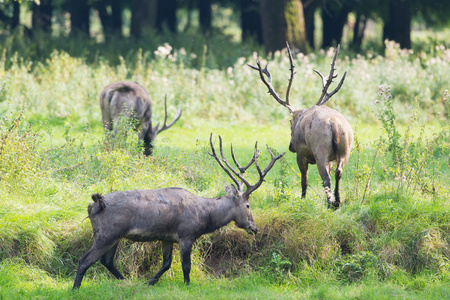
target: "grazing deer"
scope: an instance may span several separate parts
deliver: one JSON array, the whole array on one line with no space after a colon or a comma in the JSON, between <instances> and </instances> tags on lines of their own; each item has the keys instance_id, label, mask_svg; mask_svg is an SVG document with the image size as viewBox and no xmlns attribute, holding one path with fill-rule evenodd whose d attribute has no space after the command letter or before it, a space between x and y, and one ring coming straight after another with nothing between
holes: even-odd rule
<instances>
[{"instance_id":1,"label":"grazing deer","mask_svg":"<svg viewBox=\"0 0 450 300\"><path fill-rule=\"evenodd\" d=\"M180 108L170 125L166 125L167 117L167 109L166 98L164 102L165 108L164 124L160 129L159 124L152 128L152 107L149 94L145 88L136 82L130 82L122 81L110 84L103 89L100 95L100 104L104 129L111 131L114 123L115 133L118 123L121 116L135 119L139 122L140 128L139 137L139 141L143 141L144 145L144 155L151 155L153 148L152 142L159 133L171 127L181 116L182 111Z\"/></svg>"},{"instance_id":2,"label":"grazing deer","mask_svg":"<svg viewBox=\"0 0 450 300\"><path fill-rule=\"evenodd\" d=\"M320 176L321 176L327 197L329 207L338 208L340 204L339 181L343 172L343 168L348 161L353 140L353 131L350 124L342 114L337 111L322 105L328 101L332 96L338 92L344 81L347 71L344 75L335 89L330 93L326 92L333 80L338 75L333 75L335 70L334 66L339 50L339 44L336 50L328 77L324 77L319 71L313 70L321 77L323 88L322 93L319 99L315 105L309 109L301 108L295 108L289 104L289 94L295 72L291 50L287 43L287 48L290 61L290 77L286 92L286 100L284 101L278 96L271 84L272 78L267 66L263 69L257 60L257 67L250 65L247 66L258 71L262 82L267 86L269 94L279 103L288 109L292 116L291 125L291 138L289 150L297 154L297 163L301 172L302 192L302 198L306 196L306 192L308 184L308 164L317 164ZM336 160L337 164L335 174L335 185L334 196L331 192L331 179L330 175L331 167L331 162ZM268 80L264 77L267 76Z\"/></svg>"},{"instance_id":3,"label":"grazing deer","mask_svg":"<svg viewBox=\"0 0 450 300\"><path fill-rule=\"evenodd\" d=\"M284 154L274 156L267 146L272 160L262 172L257 160L259 156L256 143L253 158L242 168L236 159L231 145L231 153L238 171L233 168L225 158L223 154L221 137L219 135L221 159L217 155L213 145L211 133L210 142L212 152L210 154L230 177L236 186L225 184L226 195L214 198L208 198L197 196L183 189L174 187L154 190L134 190L110 193L103 196L96 194L92 195L93 202L88 205L88 214L91 221L94 237L94 243L87 253L79 261L79 265L73 289L79 289L86 270L98 260L118 279L124 279L123 275L113 266L113 260L119 240L123 238L141 242L158 240L162 241L163 261L162 268L149 280L148 285L154 285L159 279L171 266L173 243L179 243L181 260L185 283L189 284L190 280L191 258L190 258L192 246L196 239L204 234L212 232L234 221L237 226L244 229L251 234L257 234L257 229L250 210L249 196L262 184L266 175L273 166ZM254 162L260 178L253 186L244 178L244 173Z\"/></svg>"}]
</instances>

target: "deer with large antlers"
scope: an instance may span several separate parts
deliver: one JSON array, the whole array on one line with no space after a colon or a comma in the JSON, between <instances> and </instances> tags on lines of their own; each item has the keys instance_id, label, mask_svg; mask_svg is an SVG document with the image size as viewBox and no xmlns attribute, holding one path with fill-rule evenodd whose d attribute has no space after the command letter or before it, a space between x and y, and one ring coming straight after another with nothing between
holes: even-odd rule
<instances>
[{"instance_id":1,"label":"deer with large antlers","mask_svg":"<svg viewBox=\"0 0 450 300\"><path fill-rule=\"evenodd\" d=\"M230 177L236 186L225 184L226 195L214 198L208 198L197 196L183 189L174 187L154 190L134 190L110 193L103 196L96 194L92 195L93 202L88 205L88 215L91 222L94 235L94 243L87 253L79 261L79 265L73 289L79 289L85 273L90 266L100 259L101 263L118 279L124 279L123 275L114 267L113 261L119 240L123 238L141 242L158 240L162 241L163 261L162 268L149 280L148 285L154 285L159 279L171 266L173 245L178 242L180 249L181 263L186 285L190 283L191 255L192 245L199 236L212 232L234 221L236 225L251 234L257 234L257 229L250 210L249 196L263 183L265 177L277 160L281 158L284 153L275 157L267 146L272 160L262 172L258 162L259 153L255 143L255 149L252 159L243 168L237 161L231 146L231 154L238 170L234 169L224 157L222 147L222 140L219 135L221 157L218 157L214 148L211 133L210 142L212 152L210 154ZM253 186L244 178L244 172L254 163L260 178Z\"/></svg>"},{"instance_id":2,"label":"deer with large antlers","mask_svg":"<svg viewBox=\"0 0 450 300\"><path fill-rule=\"evenodd\" d=\"M151 155L153 148L153 141L159 133L171 127L181 116L182 111L180 108L170 125L166 125L167 117L167 105L166 98L164 102L165 108L164 124L161 128L159 124L152 128L152 106L149 94L145 88L136 82L121 81L110 84L103 89L100 95L100 104L102 115L102 119L105 130L111 131L114 124L116 135L116 129L121 117L132 118L137 120L140 127L139 137L139 141L143 141L145 155Z\"/></svg>"},{"instance_id":3,"label":"deer with large antlers","mask_svg":"<svg viewBox=\"0 0 450 300\"><path fill-rule=\"evenodd\" d=\"M340 204L339 182L343 172L343 168L349 159L351 148L353 141L353 131L350 124L342 114L335 110L322 105L326 103L331 97L339 91L345 79L347 72L345 72L337 87L329 94L328 89L337 75L334 75L335 67L335 63L339 50L339 44L336 50L331 65L331 69L329 75L325 78L319 71L313 70L321 77L323 89L318 101L314 106L308 109L304 108L296 108L291 105L289 99L289 95L294 76L295 75L292 54L288 44L287 47L290 63L290 76L284 100L276 93L271 83L272 77L266 66L262 68L260 62L257 60L257 67L250 65L248 66L258 71L261 79L268 89L268 93L279 103L288 109L292 116L291 125L291 141L289 146L289 150L297 154L297 161L301 174L302 198L306 196L306 192L308 184L308 164L317 164L320 176L322 178L329 207L338 208ZM330 174L332 161L336 161L335 180L335 186L334 195L331 191L331 179Z\"/></svg>"}]
</instances>

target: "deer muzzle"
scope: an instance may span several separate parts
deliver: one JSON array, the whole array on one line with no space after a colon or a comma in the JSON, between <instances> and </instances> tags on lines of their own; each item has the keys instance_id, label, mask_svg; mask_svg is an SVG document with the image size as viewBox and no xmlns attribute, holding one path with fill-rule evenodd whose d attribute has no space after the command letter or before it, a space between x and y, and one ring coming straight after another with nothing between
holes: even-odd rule
<instances>
[{"instance_id":1,"label":"deer muzzle","mask_svg":"<svg viewBox=\"0 0 450 300\"><path fill-rule=\"evenodd\" d=\"M249 224L247 228L246 227L246 231L250 234L254 234L256 235L258 231L258 230L255 224Z\"/></svg>"}]
</instances>

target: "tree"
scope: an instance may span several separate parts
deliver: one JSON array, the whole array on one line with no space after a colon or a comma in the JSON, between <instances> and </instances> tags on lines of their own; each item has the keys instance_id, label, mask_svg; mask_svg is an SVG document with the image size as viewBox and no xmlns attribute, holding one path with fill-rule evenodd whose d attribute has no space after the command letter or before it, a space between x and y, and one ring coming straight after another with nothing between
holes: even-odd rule
<instances>
[{"instance_id":1,"label":"tree","mask_svg":"<svg viewBox=\"0 0 450 300\"><path fill-rule=\"evenodd\" d=\"M314 34L315 28L314 17L316 10L320 7L321 1L319 0L306 0L308 1L303 1L303 9L305 22L305 26L306 38L310 47L314 49L315 45L315 38Z\"/></svg>"},{"instance_id":2,"label":"tree","mask_svg":"<svg viewBox=\"0 0 450 300\"><path fill-rule=\"evenodd\" d=\"M8 30L13 31L16 29L19 24L20 10L20 3L17 1L5 1L1 3L0 4L0 23L4 29Z\"/></svg>"},{"instance_id":3,"label":"tree","mask_svg":"<svg viewBox=\"0 0 450 300\"><path fill-rule=\"evenodd\" d=\"M364 34L366 27L368 19L366 15L362 13L356 13L356 18L355 23L353 29L353 38L351 44L352 48L356 50L360 50L364 36Z\"/></svg>"},{"instance_id":4,"label":"tree","mask_svg":"<svg viewBox=\"0 0 450 300\"><path fill-rule=\"evenodd\" d=\"M339 44L341 41L344 25L346 24L348 15L351 10L349 5L347 5L349 1L324 1L322 8L323 34L322 47L327 48L333 45L333 43Z\"/></svg>"},{"instance_id":5,"label":"tree","mask_svg":"<svg viewBox=\"0 0 450 300\"><path fill-rule=\"evenodd\" d=\"M70 14L71 26L71 35L77 34L81 33L89 36L89 13L90 7L88 4L88 0L79 0L75 1L70 1L66 2L68 10Z\"/></svg>"},{"instance_id":6,"label":"tree","mask_svg":"<svg viewBox=\"0 0 450 300\"><path fill-rule=\"evenodd\" d=\"M211 0L200 0L198 1L199 13L199 21L200 27L203 33L208 35L211 31L212 25L212 17Z\"/></svg>"},{"instance_id":7,"label":"tree","mask_svg":"<svg viewBox=\"0 0 450 300\"><path fill-rule=\"evenodd\" d=\"M383 30L383 39L393 40L399 43L401 48L411 48L411 18L410 3L406 3L409 1L403 0L396 1L389 1L389 15L384 25Z\"/></svg>"},{"instance_id":8,"label":"tree","mask_svg":"<svg viewBox=\"0 0 450 300\"><path fill-rule=\"evenodd\" d=\"M106 40L111 34L115 35L122 36L122 11L123 9L121 0L98 0L93 3L93 7L97 8L103 29L103 32Z\"/></svg>"},{"instance_id":9,"label":"tree","mask_svg":"<svg viewBox=\"0 0 450 300\"><path fill-rule=\"evenodd\" d=\"M11 29L14 30L16 29L19 24L20 18L20 2L16 1L13 1L13 13L11 23Z\"/></svg>"},{"instance_id":10,"label":"tree","mask_svg":"<svg viewBox=\"0 0 450 300\"><path fill-rule=\"evenodd\" d=\"M263 37L261 23L261 17L259 7L259 1L249 0L243 0L238 4L240 4L241 18L242 40L244 41L249 38L254 37L259 44L263 44Z\"/></svg>"},{"instance_id":11,"label":"tree","mask_svg":"<svg viewBox=\"0 0 450 300\"><path fill-rule=\"evenodd\" d=\"M260 8L262 23L263 38L266 51L271 51L271 52L282 49L286 47L286 41L288 41L291 46L297 48L302 52L306 52L306 45L305 28L302 2L299 0L260 0Z\"/></svg>"},{"instance_id":12,"label":"tree","mask_svg":"<svg viewBox=\"0 0 450 300\"><path fill-rule=\"evenodd\" d=\"M39 4L35 2L32 3L32 31L42 31L47 33L51 33L52 18L53 8L53 4L52 0L42 0Z\"/></svg>"},{"instance_id":13,"label":"tree","mask_svg":"<svg viewBox=\"0 0 450 300\"><path fill-rule=\"evenodd\" d=\"M176 15L177 5L177 0L158 0L157 8L156 27L158 31L162 32L165 25L170 31L175 32L177 31L177 19Z\"/></svg>"},{"instance_id":14,"label":"tree","mask_svg":"<svg viewBox=\"0 0 450 300\"><path fill-rule=\"evenodd\" d=\"M145 28L154 28L156 23L156 19L157 7L161 1L151 0L133 0L131 9L132 11L131 23L130 34L133 38L137 39L141 38L142 34L142 30Z\"/></svg>"}]
</instances>

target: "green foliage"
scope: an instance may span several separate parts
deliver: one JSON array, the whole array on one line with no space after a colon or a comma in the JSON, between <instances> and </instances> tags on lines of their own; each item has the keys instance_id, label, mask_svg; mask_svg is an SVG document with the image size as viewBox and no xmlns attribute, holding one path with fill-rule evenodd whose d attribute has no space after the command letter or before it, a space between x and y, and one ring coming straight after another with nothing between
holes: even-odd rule
<instances>
[{"instance_id":1,"label":"green foliage","mask_svg":"<svg viewBox=\"0 0 450 300\"><path fill-rule=\"evenodd\" d=\"M360 280L364 276L373 271L378 269L378 261L376 257L370 252L362 251L356 254L344 256L337 259L336 264L341 281L342 280L351 283Z\"/></svg>"},{"instance_id":2,"label":"green foliage","mask_svg":"<svg viewBox=\"0 0 450 300\"><path fill-rule=\"evenodd\" d=\"M394 160L397 161L399 158L401 150L400 141L401 136L396 126L395 121L397 116L394 111L392 95L391 95L389 86L379 86L379 94L382 98L381 102L384 106L382 110L378 115L378 118L382 124L384 129L388 136L388 148L387 150L391 152Z\"/></svg>"},{"instance_id":3,"label":"green foliage","mask_svg":"<svg viewBox=\"0 0 450 300\"><path fill-rule=\"evenodd\" d=\"M28 177L33 177L39 168L40 154L37 145L40 139L40 135L32 131L31 124L26 128L24 125L24 108L16 114L11 114L4 116L0 121L1 139L0 154L0 180L6 184L11 184L11 188L26 185L28 182Z\"/></svg>"},{"instance_id":4,"label":"green foliage","mask_svg":"<svg viewBox=\"0 0 450 300\"><path fill-rule=\"evenodd\" d=\"M292 266L292 263L280 253L273 252L272 255L271 259L269 260L267 265L260 268L263 274L270 279L276 282L281 282L287 272L289 272Z\"/></svg>"}]
</instances>

